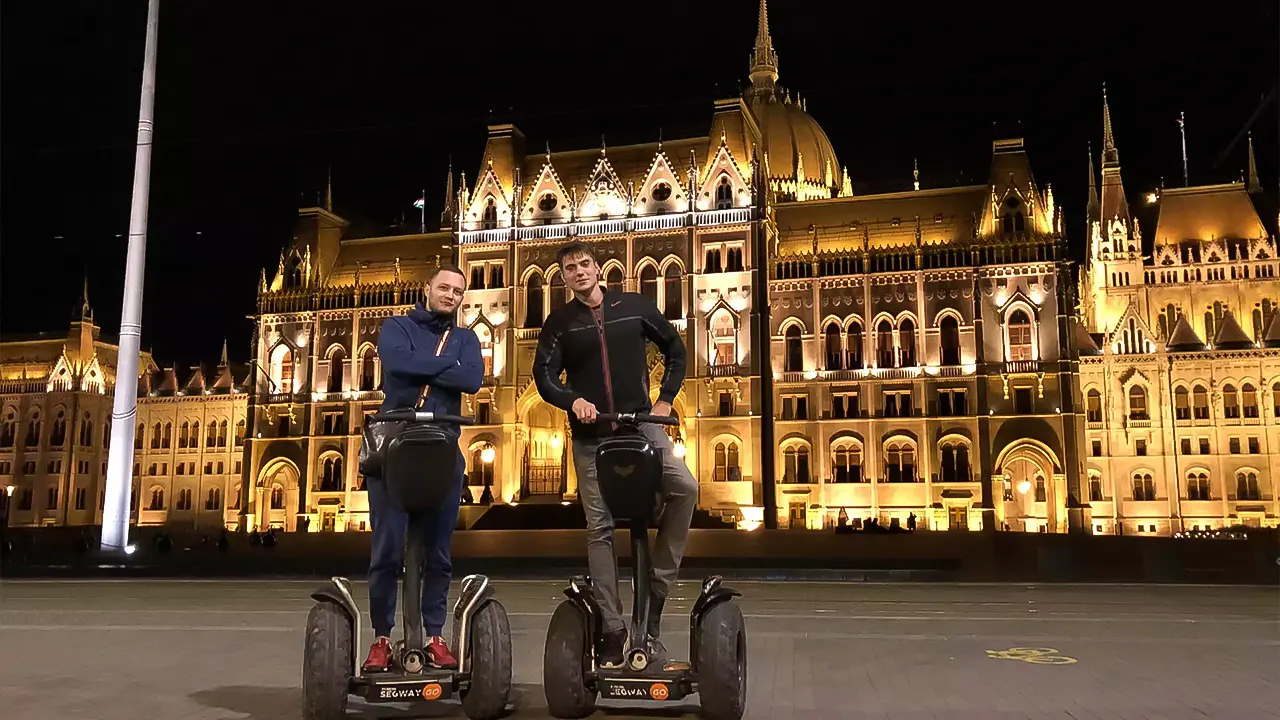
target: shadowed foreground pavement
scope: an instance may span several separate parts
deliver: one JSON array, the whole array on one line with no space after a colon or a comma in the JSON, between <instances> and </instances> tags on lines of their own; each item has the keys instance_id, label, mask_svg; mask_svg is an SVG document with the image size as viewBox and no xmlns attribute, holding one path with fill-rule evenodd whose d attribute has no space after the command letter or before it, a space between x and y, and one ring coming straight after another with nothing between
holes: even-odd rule
<instances>
[{"instance_id":1,"label":"shadowed foreground pavement","mask_svg":"<svg viewBox=\"0 0 1280 720\"><path fill-rule=\"evenodd\" d=\"M1121 720L1141 718L1280 718L1280 590L1259 587L776 583L737 582L749 631L749 719L964 719L1059 718ZM0 582L0 714L7 720L86 718L98 720L270 720L299 718L302 635L314 581L51 581ZM541 685L541 649L550 613L560 598L561 581L500 581L498 591L512 619L516 692L513 718L546 718ZM687 610L698 586L685 582L668 604L664 636L672 649L688 647ZM463 717L458 706L366 706L353 700L352 718ZM639 714L609 707L594 717L678 717L696 712L696 695L684 707L648 707ZM1015 647L1054 650L1036 657L1005 652Z\"/></svg>"}]
</instances>

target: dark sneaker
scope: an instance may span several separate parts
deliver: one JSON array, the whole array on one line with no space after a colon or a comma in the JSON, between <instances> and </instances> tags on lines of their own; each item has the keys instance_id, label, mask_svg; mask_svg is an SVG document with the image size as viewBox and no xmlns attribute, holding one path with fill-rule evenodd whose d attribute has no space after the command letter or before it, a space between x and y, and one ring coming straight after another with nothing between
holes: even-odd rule
<instances>
[{"instance_id":1,"label":"dark sneaker","mask_svg":"<svg viewBox=\"0 0 1280 720\"><path fill-rule=\"evenodd\" d=\"M366 673L379 672L384 672L388 670L390 665L392 651L389 639L386 637L378 637L371 647L367 658L362 666L362 671Z\"/></svg>"},{"instance_id":2,"label":"dark sneaker","mask_svg":"<svg viewBox=\"0 0 1280 720\"><path fill-rule=\"evenodd\" d=\"M617 668L623 666L625 645L627 638L627 632L624 628L613 632L606 632L601 636L597 653L598 665L603 668Z\"/></svg>"},{"instance_id":3,"label":"dark sneaker","mask_svg":"<svg viewBox=\"0 0 1280 720\"><path fill-rule=\"evenodd\" d=\"M658 638L660 635L660 628L665 599L652 595L650 601L648 610L647 627L647 633L650 638Z\"/></svg>"},{"instance_id":4,"label":"dark sneaker","mask_svg":"<svg viewBox=\"0 0 1280 720\"><path fill-rule=\"evenodd\" d=\"M433 636L430 640L425 650L429 664L435 668L444 669L455 669L459 666L456 659L452 654L443 638L438 636Z\"/></svg>"},{"instance_id":5,"label":"dark sneaker","mask_svg":"<svg viewBox=\"0 0 1280 720\"><path fill-rule=\"evenodd\" d=\"M668 654L665 646L660 639L651 635L647 639L647 652L649 656L649 662L650 666L664 666L668 660Z\"/></svg>"}]
</instances>

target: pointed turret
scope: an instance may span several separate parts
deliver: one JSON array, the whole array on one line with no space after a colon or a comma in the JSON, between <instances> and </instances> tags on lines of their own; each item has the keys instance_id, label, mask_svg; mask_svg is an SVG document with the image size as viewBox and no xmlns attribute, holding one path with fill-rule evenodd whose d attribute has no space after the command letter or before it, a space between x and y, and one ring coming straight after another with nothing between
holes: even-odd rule
<instances>
[{"instance_id":1,"label":"pointed turret","mask_svg":"<svg viewBox=\"0 0 1280 720\"><path fill-rule=\"evenodd\" d=\"M1251 131L1248 136L1248 164L1247 191L1250 193L1256 193L1262 191L1257 172L1255 155L1252 140Z\"/></svg>"},{"instance_id":2,"label":"pointed turret","mask_svg":"<svg viewBox=\"0 0 1280 720\"><path fill-rule=\"evenodd\" d=\"M1269 348L1275 348L1280 347L1280 311L1273 314L1272 320L1265 333L1263 339L1264 345Z\"/></svg>"},{"instance_id":3,"label":"pointed turret","mask_svg":"<svg viewBox=\"0 0 1280 720\"><path fill-rule=\"evenodd\" d=\"M333 212L332 193L332 171L330 165L328 172L324 203L324 209L331 213Z\"/></svg>"},{"instance_id":4,"label":"pointed turret","mask_svg":"<svg viewBox=\"0 0 1280 720\"><path fill-rule=\"evenodd\" d=\"M93 312L89 300L88 283L87 272L84 277L81 301L81 305L75 318L77 320L92 322L93 316Z\"/></svg>"},{"instance_id":5,"label":"pointed turret","mask_svg":"<svg viewBox=\"0 0 1280 720\"><path fill-rule=\"evenodd\" d=\"M752 59L750 78L753 88L758 91L767 92L772 91L778 79L778 57L773 47L768 25L767 0L760 0L758 11L758 29Z\"/></svg>"},{"instance_id":6,"label":"pointed turret","mask_svg":"<svg viewBox=\"0 0 1280 720\"><path fill-rule=\"evenodd\" d=\"M1103 111L1104 117L1103 140L1104 144L1102 170L1101 218L1104 224L1104 238L1109 239L1113 236L1113 226L1117 220L1122 221L1126 230L1130 225L1130 216L1122 183L1120 163L1113 133L1105 84L1103 90ZM1117 245L1111 249L1116 252L1125 251L1125 247Z\"/></svg>"},{"instance_id":7,"label":"pointed turret","mask_svg":"<svg viewBox=\"0 0 1280 720\"><path fill-rule=\"evenodd\" d=\"M1179 315L1170 334L1170 338L1166 344L1166 349L1172 352L1197 352L1205 350L1205 345L1187 320L1185 315Z\"/></svg>"},{"instance_id":8,"label":"pointed turret","mask_svg":"<svg viewBox=\"0 0 1280 720\"><path fill-rule=\"evenodd\" d=\"M454 173L452 165L452 158L450 154L446 182L445 200L440 218L440 228L445 231L453 226L456 216L456 206L457 196L454 190Z\"/></svg>"},{"instance_id":9,"label":"pointed turret","mask_svg":"<svg viewBox=\"0 0 1280 720\"><path fill-rule=\"evenodd\" d=\"M1238 350L1255 348L1256 344L1243 331L1231 312L1225 312L1214 340L1214 348L1224 350Z\"/></svg>"},{"instance_id":10,"label":"pointed turret","mask_svg":"<svg viewBox=\"0 0 1280 720\"><path fill-rule=\"evenodd\" d=\"M1097 175L1093 160L1091 142L1088 147L1088 166L1089 178L1088 183L1087 222L1091 223L1100 220L1101 208L1098 194L1097 181Z\"/></svg>"},{"instance_id":11,"label":"pointed turret","mask_svg":"<svg viewBox=\"0 0 1280 720\"><path fill-rule=\"evenodd\" d=\"M224 341L222 347L220 358L219 367L224 367L228 365L228 348L226 340L224 336Z\"/></svg>"}]
</instances>

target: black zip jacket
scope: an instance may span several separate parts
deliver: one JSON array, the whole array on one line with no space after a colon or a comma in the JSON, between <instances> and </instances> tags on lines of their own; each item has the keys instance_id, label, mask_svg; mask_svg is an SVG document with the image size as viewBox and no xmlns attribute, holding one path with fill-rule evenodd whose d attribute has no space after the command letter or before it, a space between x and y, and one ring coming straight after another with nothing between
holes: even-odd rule
<instances>
[{"instance_id":1,"label":"black zip jacket","mask_svg":"<svg viewBox=\"0 0 1280 720\"><path fill-rule=\"evenodd\" d=\"M550 314L543 323L533 365L533 377L542 399L568 413L572 431L582 436L596 436L608 424L585 424L578 422L571 406L580 397L594 404L599 412L646 412L651 409L649 374L646 349L647 342L652 341L663 354L665 371L658 397L659 401L672 403L683 383L686 371L686 348L676 328L659 311L651 300L638 293L604 292L601 306L594 310L575 298ZM564 370L567 383L561 383L560 376Z\"/></svg>"}]
</instances>

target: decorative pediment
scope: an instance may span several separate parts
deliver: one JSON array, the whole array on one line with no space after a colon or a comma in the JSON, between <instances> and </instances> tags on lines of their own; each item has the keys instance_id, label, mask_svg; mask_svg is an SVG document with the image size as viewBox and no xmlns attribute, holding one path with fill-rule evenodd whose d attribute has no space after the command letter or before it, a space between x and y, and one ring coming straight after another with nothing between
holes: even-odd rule
<instances>
[{"instance_id":1,"label":"decorative pediment","mask_svg":"<svg viewBox=\"0 0 1280 720\"><path fill-rule=\"evenodd\" d=\"M592 171L583 196L578 206L577 218L581 220L590 220L626 217L630 208L630 199L623 184L609 162L606 153L602 150L601 155Z\"/></svg>"},{"instance_id":2,"label":"decorative pediment","mask_svg":"<svg viewBox=\"0 0 1280 720\"><path fill-rule=\"evenodd\" d=\"M722 194L727 194L731 199L731 207L746 207L751 203L751 197L749 185L723 138L720 146L713 158L706 166L701 176L702 179L696 202L696 209L701 211L718 209L718 201ZM724 185L730 188L728 192L721 190Z\"/></svg>"},{"instance_id":3,"label":"decorative pediment","mask_svg":"<svg viewBox=\"0 0 1280 720\"><path fill-rule=\"evenodd\" d=\"M47 392L71 392L77 385L77 373L65 352L59 358L49 376L47 387Z\"/></svg>"},{"instance_id":4,"label":"decorative pediment","mask_svg":"<svg viewBox=\"0 0 1280 720\"><path fill-rule=\"evenodd\" d=\"M1179 261L1178 248L1175 244L1163 244L1154 248L1153 257L1154 263L1158 266L1168 266L1178 264Z\"/></svg>"},{"instance_id":5,"label":"decorative pediment","mask_svg":"<svg viewBox=\"0 0 1280 720\"><path fill-rule=\"evenodd\" d=\"M490 161L473 194L462 225L465 230L474 230L503 227L510 227L512 223L511 210L511 202L497 177Z\"/></svg>"},{"instance_id":6,"label":"decorative pediment","mask_svg":"<svg viewBox=\"0 0 1280 720\"><path fill-rule=\"evenodd\" d=\"M1120 382L1123 392L1123 397L1128 397L1131 389L1136 386L1143 388L1145 390L1151 390L1151 381L1145 373L1136 368L1130 368L1120 376Z\"/></svg>"},{"instance_id":7,"label":"decorative pediment","mask_svg":"<svg viewBox=\"0 0 1280 720\"><path fill-rule=\"evenodd\" d=\"M687 183L683 183L678 177L665 153L660 150L655 156L639 192L634 204L634 213L638 215L649 215L664 212L686 212L688 208Z\"/></svg>"},{"instance_id":8,"label":"decorative pediment","mask_svg":"<svg viewBox=\"0 0 1280 720\"><path fill-rule=\"evenodd\" d=\"M530 193L523 205L520 216L523 223L561 223L570 222L572 215L572 200L570 194L559 178L548 156Z\"/></svg>"},{"instance_id":9,"label":"decorative pediment","mask_svg":"<svg viewBox=\"0 0 1280 720\"><path fill-rule=\"evenodd\" d=\"M1037 316L1041 308L1041 304L1035 302L1019 287L1010 294L1003 304L997 308L1002 316L1006 314L1014 305L1024 304L1033 309Z\"/></svg>"},{"instance_id":10,"label":"decorative pediment","mask_svg":"<svg viewBox=\"0 0 1280 720\"><path fill-rule=\"evenodd\" d=\"M1135 303L1131 299L1125 310L1110 331L1107 337L1107 343L1115 354L1147 354L1156 352L1155 335L1141 316Z\"/></svg>"},{"instance_id":11,"label":"decorative pediment","mask_svg":"<svg viewBox=\"0 0 1280 720\"><path fill-rule=\"evenodd\" d=\"M110 379L108 378L101 365L96 354L90 361L81 375L80 383L82 390L99 394L105 394L107 385Z\"/></svg>"}]
</instances>

